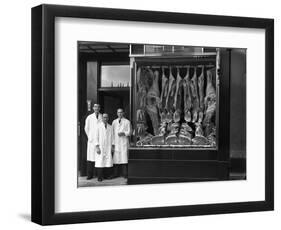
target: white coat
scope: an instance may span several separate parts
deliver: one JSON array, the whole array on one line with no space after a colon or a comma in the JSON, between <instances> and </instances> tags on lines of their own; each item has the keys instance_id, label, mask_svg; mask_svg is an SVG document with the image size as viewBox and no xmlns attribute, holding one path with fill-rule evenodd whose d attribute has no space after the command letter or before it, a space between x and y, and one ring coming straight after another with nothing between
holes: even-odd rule
<instances>
[{"instance_id":1,"label":"white coat","mask_svg":"<svg viewBox=\"0 0 281 230\"><path fill-rule=\"evenodd\" d=\"M95 155L96 149L94 144L96 133L97 127L99 122L100 123L102 120L102 114L99 113L98 118L97 120L96 115L95 113L91 113L86 119L85 123L85 127L84 129L86 134L88 138L87 147L87 161L91 161L94 162L95 160Z\"/></svg>"},{"instance_id":2,"label":"white coat","mask_svg":"<svg viewBox=\"0 0 281 230\"><path fill-rule=\"evenodd\" d=\"M103 122L102 122L98 124L98 127L96 133L95 145L96 149L98 144L100 149L100 153L99 155L96 151L95 156L95 167L99 168L108 167L112 167L113 165L112 153L113 135L112 126L108 124L106 129L105 126Z\"/></svg>"},{"instance_id":3,"label":"white coat","mask_svg":"<svg viewBox=\"0 0 281 230\"><path fill-rule=\"evenodd\" d=\"M118 118L114 120L112 124L113 129L114 141L115 149L113 157L113 163L116 164L127 164L128 162L128 154L129 142L129 138L131 134L131 126L130 121L125 118L121 118L120 124L119 122L119 118ZM125 136L120 136L117 134L121 132L125 132Z\"/></svg>"}]
</instances>

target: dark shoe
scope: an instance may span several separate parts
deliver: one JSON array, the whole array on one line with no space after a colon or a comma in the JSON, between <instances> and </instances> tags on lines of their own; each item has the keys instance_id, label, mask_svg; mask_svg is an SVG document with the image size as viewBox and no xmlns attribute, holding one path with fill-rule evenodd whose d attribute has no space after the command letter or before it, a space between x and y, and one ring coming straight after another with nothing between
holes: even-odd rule
<instances>
[{"instance_id":1,"label":"dark shoe","mask_svg":"<svg viewBox=\"0 0 281 230\"><path fill-rule=\"evenodd\" d=\"M93 176L89 176L85 179L89 180L93 179Z\"/></svg>"},{"instance_id":2,"label":"dark shoe","mask_svg":"<svg viewBox=\"0 0 281 230\"><path fill-rule=\"evenodd\" d=\"M113 175L110 176L106 179L109 179L110 180L115 178L115 176Z\"/></svg>"}]
</instances>

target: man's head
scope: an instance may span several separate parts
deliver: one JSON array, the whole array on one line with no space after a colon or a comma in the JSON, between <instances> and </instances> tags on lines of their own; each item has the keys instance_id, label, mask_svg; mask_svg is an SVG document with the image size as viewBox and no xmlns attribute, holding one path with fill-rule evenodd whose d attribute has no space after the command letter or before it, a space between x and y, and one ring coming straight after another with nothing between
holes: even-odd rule
<instances>
[{"instance_id":1,"label":"man's head","mask_svg":"<svg viewBox=\"0 0 281 230\"><path fill-rule=\"evenodd\" d=\"M109 117L107 113L104 113L102 116L102 120L106 125L108 123Z\"/></svg>"},{"instance_id":2,"label":"man's head","mask_svg":"<svg viewBox=\"0 0 281 230\"><path fill-rule=\"evenodd\" d=\"M118 118L123 118L124 114L124 112L122 108L118 108L120 109L117 109L117 114Z\"/></svg>"},{"instance_id":3,"label":"man's head","mask_svg":"<svg viewBox=\"0 0 281 230\"><path fill-rule=\"evenodd\" d=\"M100 105L98 104L94 104L93 109L95 113L99 113L100 109Z\"/></svg>"}]
</instances>

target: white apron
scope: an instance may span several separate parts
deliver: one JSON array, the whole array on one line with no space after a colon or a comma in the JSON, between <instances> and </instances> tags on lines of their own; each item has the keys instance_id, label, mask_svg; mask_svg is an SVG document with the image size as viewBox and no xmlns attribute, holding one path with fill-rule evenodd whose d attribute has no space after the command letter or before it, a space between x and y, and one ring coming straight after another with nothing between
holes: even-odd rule
<instances>
[{"instance_id":1,"label":"white apron","mask_svg":"<svg viewBox=\"0 0 281 230\"><path fill-rule=\"evenodd\" d=\"M85 125L85 129L84 127L85 133L86 133L88 138L87 147L87 161L91 161L94 162L95 160L95 153L96 149L94 143L97 127L99 122L100 123L102 120L102 114L99 113L98 118L97 120L96 115L97 114L93 113L86 118Z\"/></svg>"},{"instance_id":2,"label":"white apron","mask_svg":"<svg viewBox=\"0 0 281 230\"><path fill-rule=\"evenodd\" d=\"M120 124L119 122L119 118L118 118L114 120L112 124L114 137L114 141L115 149L113 157L113 163L116 164L127 164L128 162L128 154L129 142L129 138L131 134L131 126L130 121L125 118L122 118ZM125 134L125 136L118 136L119 131L120 132L124 132Z\"/></svg>"},{"instance_id":3,"label":"white apron","mask_svg":"<svg viewBox=\"0 0 281 230\"><path fill-rule=\"evenodd\" d=\"M101 151L101 152L99 155L96 151L95 154L95 167L101 168L106 167L113 167L112 150L113 139L112 126L108 124L106 129L105 126L103 122L102 122L98 124L98 128L96 132L95 149L98 144Z\"/></svg>"}]
</instances>

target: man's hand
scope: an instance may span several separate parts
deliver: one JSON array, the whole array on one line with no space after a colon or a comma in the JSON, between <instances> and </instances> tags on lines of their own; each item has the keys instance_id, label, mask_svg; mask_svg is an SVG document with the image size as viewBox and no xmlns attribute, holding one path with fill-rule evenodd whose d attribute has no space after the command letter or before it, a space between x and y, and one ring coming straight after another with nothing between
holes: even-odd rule
<instances>
[{"instance_id":1,"label":"man's hand","mask_svg":"<svg viewBox=\"0 0 281 230\"><path fill-rule=\"evenodd\" d=\"M100 150L99 146L96 146L97 154L101 154L101 150Z\"/></svg>"},{"instance_id":2,"label":"man's hand","mask_svg":"<svg viewBox=\"0 0 281 230\"><path fill-rule=\"evenodd\" d=\"M123 132L119 132L118 135L120 137L125 136L125 133Z\"/></svg>"}]
</instances>

